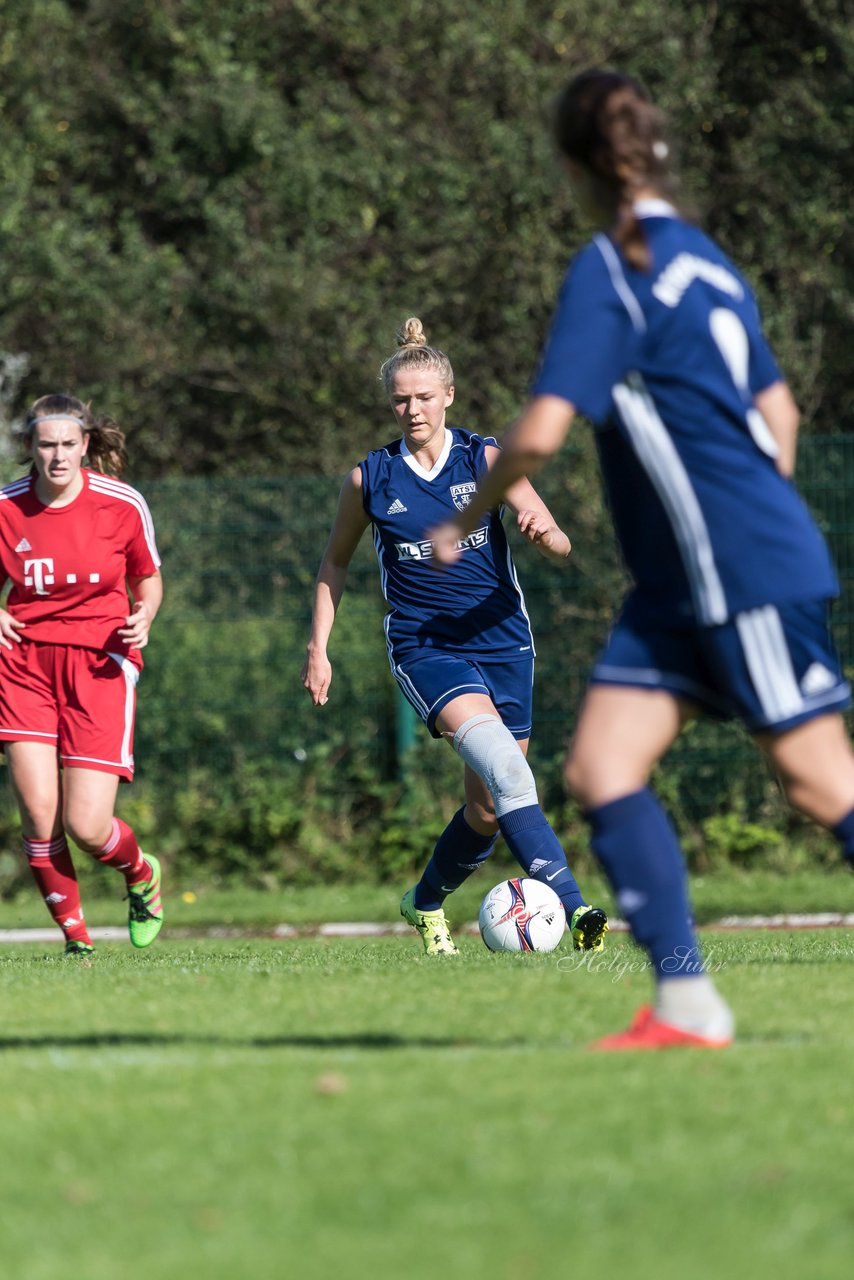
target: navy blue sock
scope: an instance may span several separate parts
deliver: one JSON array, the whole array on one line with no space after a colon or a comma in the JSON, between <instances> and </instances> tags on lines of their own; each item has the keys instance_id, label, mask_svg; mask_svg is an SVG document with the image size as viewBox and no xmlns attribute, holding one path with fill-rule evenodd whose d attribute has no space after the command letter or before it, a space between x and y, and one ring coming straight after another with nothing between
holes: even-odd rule
<instances>
[{"instance_id":1,"label":"navy blue sock","mask_svg":"<svg viewBox=\"0 0 854 1280\"><path fill-rule=\"evenodd\" d=\"M563 849L539 805L532 805L509 812L498 820L501 832L508 846L528 877L547 883L559 896L570 919L576 908L584 904L584 898L567 863Z\"/></svg>"},{"instance_id":2,"label":"navy blue sock","mask_svg":"<svg viewBox=\"0 0 854 1280\"><path fill-rule=\"evenodd\" d=\"M414 904L420 911L438 910L447 895L459 887L480 865L492 851L497 835L485 836L477 832L465 821L463 807L453 817L437 841L433 853L421 878L414 891Z\"/></svg>"},{"instance_id":3,"label":"navy blue sock","mask_svg":"<svg viewBox=\"0 0 854 1280\"><path fill-rule=\"evenodd\" d=\"M618 904L630 927L635 940L648 952L657 977L697 977L700 956L691 918L684 861L676 833L657 799L647 788L588 811L586 816L591 825L592 846L610 881Z\"/></svg>"},{"instance_id":4,"label":"navy blue sock","mask_svg":"<svg viewBox=\"0 0 854 1280\"><path fill-rule=\"evenodd\" d=\"M842 847L843 856L854 870L854 810L851 810L842 821L832 828L832 832L838 839Z\"/></svg>"}]
</instances>

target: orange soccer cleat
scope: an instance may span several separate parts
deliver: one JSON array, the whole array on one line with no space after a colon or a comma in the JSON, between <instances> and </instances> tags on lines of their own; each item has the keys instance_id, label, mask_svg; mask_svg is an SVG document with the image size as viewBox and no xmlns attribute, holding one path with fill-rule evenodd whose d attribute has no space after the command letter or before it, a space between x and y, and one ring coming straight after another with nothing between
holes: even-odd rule
<instances>
[{"instance_id":1,"label":"orange soccer cleat","mask_svg":"<svg viewBox=\"0 0 854 1280\"><path fill-rule=\"evenodd\" d=\"M687 1048L720 1049L732 1045L732 1037L708 1037L687 1031L659 1020L649 1004L639 1009L630 1027L627 1031L606 1036L588 1046L589 1050L609 1052L634 1051L651 1051L682 1047Z\"/></svg>"}]
</instances>

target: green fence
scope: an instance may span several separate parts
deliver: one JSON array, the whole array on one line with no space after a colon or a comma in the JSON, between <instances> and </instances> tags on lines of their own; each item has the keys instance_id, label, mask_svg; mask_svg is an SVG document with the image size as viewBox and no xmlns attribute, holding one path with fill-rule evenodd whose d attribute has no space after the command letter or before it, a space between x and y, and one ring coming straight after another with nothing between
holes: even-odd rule
<instances>
[{"instance_id":1,"label":"green fence","mask_svg":"<svg viewBox=\"0 0 854 1280\"><path fill-rule=\"evenodd\" d=\"M372 775L389 780L407 766L400 754L410 731L388 669L381 624L384 609L370 536L366 535L355 559L331 646L334 680L329 705L314 709L299 680L308 628L313 581L336 504L338 483L325 478L289 476L272 478L184 479L145 485L164 560L167 599L147 655L147 669L141 685L137 751L140 775L166 787L195 768L212 765L229 773L254 762L275 760L282 769L300 769L322 755L329 760L329 787L341 797L351 783L344 762L355 749ZM619 599L622 581L588 443L580 437L539 487L574 540L574 553L568 568L552 566L524 544L517 548L517 563L534 627L538 652L533 759L549 787L557 783L556 763L571 728L591 662ZM831 540L844 587L854 579L854 437L804 439L799 457L798 484ZM736 760L742 787L765 786L765 774L736 727L695 727L675 751L692 765L682 771L681 800L692 812L712 811L728 792ZM838 640L844 656L854 660L854 597L847 591L835 612Z\"/></svg>"},{"instance_id":2,"label":"green fence","mask_svg":"<svg viewBox=\"0 0 854 1280\"><path fill-rule=\"evenodd\" d=\"M155 517L167 594L145 655L136 738L137 782L121 791L120 806L143 840L164 854L178 877L238 876L258 885L364 875L400 878L423 860L444 823L460 802L460 764L452 752L414 723L389 673L382 627L384 609L371 539L367 533L356 556L330 648L334 675L328 706L314 709L300 682L316 572L337 501L336 480L289 476L272 478L180 479L142 485ZM544 806L578 866L586 846L583 822L563 791L560 764L589 670L625 586L600 491L590 434L581 432L538 486L575 543L567 566L553 566L520 540L515 554L537 642L538 658L531 757ZM656 786L676 820L695 870L759 858L788 870L799 856L832 856L831 845L787 813L772 779L739 726L701 722L689 728L656 776ZM838 642L846 661L854 662L854 498L854 436L803 441L798 483L831 540L845 591L835 613ZM0 892L14 891L24 873L17 852L17 819L8 793L0 809Z\"/></svg>"}]
</instances>

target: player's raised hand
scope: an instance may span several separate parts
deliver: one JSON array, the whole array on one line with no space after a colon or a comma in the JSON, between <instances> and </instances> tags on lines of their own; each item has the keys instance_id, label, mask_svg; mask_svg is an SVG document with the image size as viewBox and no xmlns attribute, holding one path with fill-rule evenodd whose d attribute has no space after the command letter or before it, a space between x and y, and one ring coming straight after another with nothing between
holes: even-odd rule
<instances>
[{"instance_id":1,"label":"player's raised hand","mask_svg":"<svg viewBox=\"0 0 854 1280\"><path fill-rule=\"evenodd\" d=\"M13 648L13 644L22 642L18 632L26 627L26 624L16 619L6 610L0 608L0 646L10 650Z\"/></svg>"},{"instance_id":2,"label":"player's raised hand","mask_svg":"<svg viewBox=\"0 0 854 1280\"><path fill-rule=\"evenodd\" d=\"M325 706L328 700L328 692L332 678L332 666L325 654L321 655L310 652L302 668L301 677L302 683L309 693L315 706Z\"/></svg>"},{"instance_id":3,"label":"player's raised hand","mask_svg":"<svg viewBox=\"0 0 854 1280\"><path fill-rule=\"evenodd\" d=\"M528 509L517 512L517 527L524 538L542 550L553 552L561 556L569 555L570 546L568 537L554 522L548 513Z\"/></svg>"},{"instance_id":4,"label":"player's raised hand","mask_svg":"<svg viewBox=\"0 0 854 1280\"><path fill-rule=\"evenodd\" d=\"M125 626L119 629L117 633L123 642L127 644L130 648L141 649L147 645L152 619L145 601L139 600L133 604L131 612L125 619Z\"/></svg>"}]
</instances>

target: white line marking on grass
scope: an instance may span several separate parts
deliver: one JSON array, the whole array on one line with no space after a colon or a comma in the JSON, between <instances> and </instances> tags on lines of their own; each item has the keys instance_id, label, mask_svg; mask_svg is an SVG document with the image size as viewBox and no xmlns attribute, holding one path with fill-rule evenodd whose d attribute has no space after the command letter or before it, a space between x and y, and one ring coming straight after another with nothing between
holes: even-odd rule
<instances>
[{"instance_id":1,"label":"white line marking on grass","mask_svg":"<svg viewBox=\"0 0 854 1280\"><path fill-rule=\"evenodd\" d=\"M165 935L175 940L272 938L282 940L319 937L363 938L368 937L401 936L411 932L411 927L404 923L362 922L330 922L317 925L292 925L284 923L275 926L194 928L178 926L167 928ZM854 928L854 913L821 912L792 914L729 916L698 926L700 932L720 930L784 930L835 928ZM59 945L65 941L54 928L0 929L0 944L28 944L49 943ZM89 931L93 941L127 941L127 929L118 927L93 927ZM609 932L620 933L629 931L626 922L619 919L610 919ZM473 922L459 927L455 931L462 934L479 936L478 924Z\"/></svg>"},{"instance_id":2,"label":"white line marking on grass","mask_svg":"<svg viewBox=\"0 0 854 1280\"><path fill-rule=\"evenodd\" d=\"M12 929L0 930L0 942L15 943L40 943L44 942L64 944L65 939L56 929L46 928ZM90 936L102 941L128 940L127 928L109 927L89 929Z\"/></svg>"},{"instance_id":3,"label":"white line marking on grass","mask_svg":"<svg viewBox=\"0 0 854 1280\"><path fill-rule=\"evenodd\" d=\"M854 928L854 913L847 914L826 912L809 914L779 914L771 916L727 916L716 922L704 927L719 929L815 929L833 927Z\"/></svg>"},{"instance_id":4,"label":"white line marking on grass","mask_svg":"<svg viewBox=\"0 0 854 1280\"><path fill-rule=\"evenodd\" d=\"M404 923L395 923L391 924L363 922L338 922L319 925L315 930L318 936L358 937L375 936L387 936L399 934L405 934L411 931L411 926Z\"/></svg>"}]
</instances>

